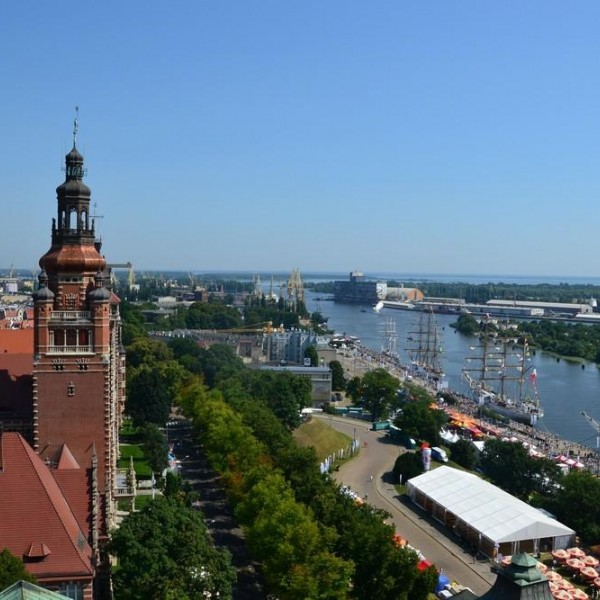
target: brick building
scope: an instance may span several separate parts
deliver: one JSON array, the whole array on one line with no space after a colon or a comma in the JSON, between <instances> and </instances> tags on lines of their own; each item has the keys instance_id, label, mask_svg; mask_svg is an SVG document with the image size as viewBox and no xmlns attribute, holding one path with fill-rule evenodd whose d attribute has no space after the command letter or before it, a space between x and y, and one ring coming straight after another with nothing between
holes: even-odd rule
<instances>
[{"instance_id":1,"label":"brick building","mask_svg":"<svg viewBox=\"0 0 600 600\"><path fill-rule=\"evenodd\" d=\"M125 354L121 344L121 326L118 297L107 287L109 272L94 230L94 221L90 214L90 189L83 181L83 159L75 144L77 130L75 126L73 148L66 156L66 179L57 189L57 217L52 220L51 248L40 259L39 287L34 294L34 328L28 352L23 349L23 333L13 347L5 336L1 341L8 346L0 357L0 426L0 502L0 549L5 547L22 559L41 584L76 600L101 599L103 577L102 546L115 519L117 478L118 434L125 397ZM41 489L34 496L45 500L24 514L25 499L32 493L31 486ZM29 519L32 523L22 527L23 519ZM57 534L57 519L63 534Z\"/></svg>"}]
</instances>

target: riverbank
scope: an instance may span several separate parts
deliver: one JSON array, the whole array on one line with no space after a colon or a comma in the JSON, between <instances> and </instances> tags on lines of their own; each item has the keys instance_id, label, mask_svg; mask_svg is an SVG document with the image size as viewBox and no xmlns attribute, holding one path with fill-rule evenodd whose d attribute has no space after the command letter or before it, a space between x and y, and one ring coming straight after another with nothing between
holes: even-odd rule
<instances>
[{"instance_id":1,"label":"riverbank","mask_svg":"<svg viewBox=\"0 0 600 600\"><path fill-rule=\"evenodd\" d=\"M479 406L474 402L459 393L453 392L457 404L448 407L459 411L474 421L483 423L497 431L500 437L510 439L515 438L534 450L541 453L550 458L563 456L583 465L589 470L595 473L600 472L600 454L584 444L565 439L553 433L532 427L513 421L501 423L480 415ZM338 353L338 359L342 365L347 379L356 376L362 377L367 371L377 368L383 368L396 377L401 381L405 381L409 375L406 366L401 364L398 358L382 353L378 353L366 347L358 345L353 349ZM411 382L426 389L435 397L437 392L428 381L411 376Z\"/></svg>"}]
</instances>

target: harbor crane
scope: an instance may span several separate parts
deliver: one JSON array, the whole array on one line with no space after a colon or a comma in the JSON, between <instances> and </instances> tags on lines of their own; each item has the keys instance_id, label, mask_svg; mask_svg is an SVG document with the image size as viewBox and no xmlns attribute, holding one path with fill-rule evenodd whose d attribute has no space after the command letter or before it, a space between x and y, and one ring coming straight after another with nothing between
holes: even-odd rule
<instances>
[{"instance_id":1,"label":"harbor crane","mask_svg":"<svg viewBox=\"0 0 600 600\"><path fill-rule=\"evenodd\" d=\"M596 432L596 446L600 451L600 423L593 418L584 411L581 411L581 415L589 422Z\"/></svg>"}]
</instances>

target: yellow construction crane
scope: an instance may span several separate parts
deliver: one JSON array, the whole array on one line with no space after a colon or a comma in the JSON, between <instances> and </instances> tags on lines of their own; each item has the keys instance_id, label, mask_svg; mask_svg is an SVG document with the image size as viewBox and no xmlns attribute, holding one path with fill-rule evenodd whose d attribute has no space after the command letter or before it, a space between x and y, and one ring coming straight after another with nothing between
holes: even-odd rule
<instances>
[{"instance_id":1,"label":"yellow construction crane","mask_svg":"<svg viewBox=\"0 0 600 600\"><path fill-rule=\"evenodd\" d=\"M272 333L274 330L272 321L268 321L266 322L258 323L254 325L249 326L216 330L220 333Z\"/></svg>"}]
</instances>

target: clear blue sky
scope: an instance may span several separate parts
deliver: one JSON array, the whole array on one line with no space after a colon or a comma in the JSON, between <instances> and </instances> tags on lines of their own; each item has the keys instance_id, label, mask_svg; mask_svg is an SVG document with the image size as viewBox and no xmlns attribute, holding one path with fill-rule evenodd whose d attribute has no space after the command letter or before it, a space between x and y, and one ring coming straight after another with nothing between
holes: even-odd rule
<instances>
[{"instance_id":1,"label":"clear blue sky","mask_svg":"<svg viewBox=\"0 0 600 600\"><path fill-rule=\"evenodd\" d=\"M92 196L103 219L99 226L109 262L132 261L138 269L229 270L313 270L560 275L597 276L600 245L600 2L451 0L358 2L353 0L134 2L29 2L5 2L0 19L0 187L3 211L0 221L0 266L34 267L48 247L64 156L71 146L74 105L80 105L79 148L85 156Z\"/></svg>"}]
</instances>

